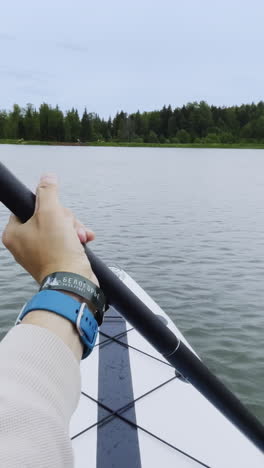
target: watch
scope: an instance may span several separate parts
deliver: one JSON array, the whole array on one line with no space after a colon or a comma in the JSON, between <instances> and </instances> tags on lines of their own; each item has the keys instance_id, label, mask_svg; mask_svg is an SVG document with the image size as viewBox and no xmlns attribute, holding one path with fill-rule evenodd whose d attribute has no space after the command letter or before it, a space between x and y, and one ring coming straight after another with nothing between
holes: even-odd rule
<instances>
[{"instance_id":1,"label":"watch","mask_svg":"<svg viewBox=\"0 0 264 468\"><path fill-rule=\"evenodd\" d=\"M23 307L16 321L16 325L20 323L27 313L37 310L44 310L52 312L61 316L71 321L75 326L78 332L84 348L82 359L86 358L90 354L94 347L98 331L98 324L93 314L89 309L86 303L81 303L69 296L60 292L51 290L44 290L39 292L28 302Z\"/></svg>"}]
</instances>

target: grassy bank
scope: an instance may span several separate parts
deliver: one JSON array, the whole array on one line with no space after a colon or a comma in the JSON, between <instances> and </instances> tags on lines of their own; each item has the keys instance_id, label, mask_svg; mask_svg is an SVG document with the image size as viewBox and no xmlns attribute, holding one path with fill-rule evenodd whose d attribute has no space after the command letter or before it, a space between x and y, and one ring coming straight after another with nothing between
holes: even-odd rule
<instances>
[{"instance_id":1,"label":"grassy bank","mask_svg":"<svg viewBox=\"0 0 264 468\"><path fill-rule=\"evenodd\" d=\"M40 141L30 141L10 139L0 139L0 144L32 145L39 145L62 146L93 146L116 147L143 147L166 148L201 148L230 149L264 149L264 143L234 143L230 144L212 143L195 143L181 144L167 143L163 144L159 143L148 143L126 142L106 142L102 141L98 142L76 143L72 142L62 142Z\"/></svg>"}]
</instances>

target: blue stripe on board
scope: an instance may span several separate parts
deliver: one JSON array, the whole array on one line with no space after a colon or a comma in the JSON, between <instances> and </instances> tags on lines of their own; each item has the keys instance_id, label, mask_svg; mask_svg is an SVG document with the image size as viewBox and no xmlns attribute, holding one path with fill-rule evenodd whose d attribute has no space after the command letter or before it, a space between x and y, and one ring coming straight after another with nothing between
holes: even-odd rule
<instances>
[{"instance_id":1,"label":"blue stripe on board","mask_svg":"<svg viewBox=\"0 0 264 468\"><path fill-rule=\"evenodd\" d=\"M124 347L113 341L103 344L104 337L100 336L99 354L98 401L109 407L114 411L126 405L134 400L131 371L129 357L129 349ZM137 429L132 427L128 424L115 416L111 421L98 426L97 433L97 468L141 468L140 452ZM112 336L126 331L126 324L124 319L111 307L100 330ZM98 405L98 422L105 416L105 410ZM133 405L130 411L130 418L136 424L135 406ZM112 317L107 319L108 314Z\"/></svg>"}]
</instances>

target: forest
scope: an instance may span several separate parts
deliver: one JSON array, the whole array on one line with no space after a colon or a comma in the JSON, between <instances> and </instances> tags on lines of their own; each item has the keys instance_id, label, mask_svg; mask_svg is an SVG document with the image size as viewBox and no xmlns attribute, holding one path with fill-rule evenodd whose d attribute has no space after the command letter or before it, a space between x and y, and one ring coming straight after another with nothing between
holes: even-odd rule
<instances>
[{"instance_id":1,"label":"forest","mask_svg":"<svg viewBox=\"0 0 264 468\"><path fill-rule=\"evenodd\" d=\"M212 105L208 105L205 101L189 103L188 104L174 109L170 106L165 106L160 110L127 114L123 111L119 111L113 118L105 119L93 112L88 112L86 108L81 116L76 108L63 112L58 107L43 103L37 110L31 103L24 108L16 104L11 111L0 110L0 140L11 139L15 140L71 143L110 142L122 143L123 142L167 144L203 144L264 143L264 102L255 103L229 107L219 107Z\"/></svg>"}]
</instances>

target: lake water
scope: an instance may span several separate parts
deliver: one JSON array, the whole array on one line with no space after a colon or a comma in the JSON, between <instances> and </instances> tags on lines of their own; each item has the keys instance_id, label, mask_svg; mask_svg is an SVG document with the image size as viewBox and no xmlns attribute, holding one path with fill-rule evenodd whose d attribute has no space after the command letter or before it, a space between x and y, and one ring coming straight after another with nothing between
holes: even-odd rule
<instances>
[{"instance_id":1,"label":"lake water","mask_svg":"<svg viewBox=\"0 0 264 468\"><path fill-rule=\"evenodd\" d=\"M119 265L132 275L173 319L205 362L242 400L260 419L264 422L264 368L263 364L264 298L264 150L165 149L155 148L117 148L10 146L0 145L0 159L33 189L43 171L54 171L59 174L62 200L82 221L95 230L97 237L92 248L106 263ZM22 305L36 289L34 282L13 260L10 254L1 245L0 260L0 294L1 300L0 337L8 330ZM0 228L1 232L8 218L7 210L0 205Z\"/></svg>"}]
</instances>

